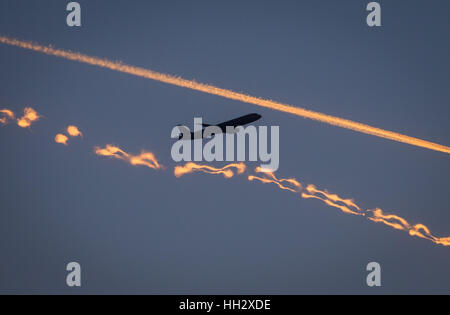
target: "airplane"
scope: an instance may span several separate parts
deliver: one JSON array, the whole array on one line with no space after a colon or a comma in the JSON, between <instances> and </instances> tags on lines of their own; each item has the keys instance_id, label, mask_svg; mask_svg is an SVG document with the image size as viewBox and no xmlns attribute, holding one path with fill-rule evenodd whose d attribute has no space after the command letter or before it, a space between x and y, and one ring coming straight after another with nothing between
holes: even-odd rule
<instances>
[{"instance_id":1,"label":"airplane","mask_svg":"<svg viewBox=\"0 0 450 315\"><path fill-rule=\"evenodd\" d=\"M195 132L191 132L190 129L184 126L178 125L181 134L180 134L178 139L180 140L183 138L182 127L185 131L190 133L190 139L186 140L192 140L202 138L204 138L204 134L205 128L212 126L218 127L223 133L227 133L227 127L233 127L235 128L239 126L243 126L254 122L262 118L260 114L252 113L224 122L215 125L205 124L201 124L204 128L200 131ZM212 134L213 137L216 134Z\"/></svg>"}]
</instances>

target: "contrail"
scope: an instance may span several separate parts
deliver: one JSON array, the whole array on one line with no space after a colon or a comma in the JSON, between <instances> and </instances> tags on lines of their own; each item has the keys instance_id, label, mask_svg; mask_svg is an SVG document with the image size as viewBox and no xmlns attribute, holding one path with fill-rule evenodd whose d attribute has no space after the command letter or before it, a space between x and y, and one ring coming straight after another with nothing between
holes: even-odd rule
<instances>
[{"instance_id":1,"label":"contrail","mask_svg":"<svg viewBox=\"0 0 450 315\"><path fill-rule=\"evenodd\" d=\"M28 107L24 109L24 113L23 116L17 119L15 117L15 115L11 110L7 109L1 109L0 112L1 117L0 118L0 124L6 124L11 120L16 120L16 122L18 126L22 128L26 128L30 127L32 123L39 120L41 117L33 108L29 107Z\"/></svg>"},{"instance_id":2,"label":"contrail","mask_svg":"<svg viewBox=\"0 0 450 315\"><path fill-rule=\"evenodd\" d=\"M56 143L62 144L67 146L68 144L69 137L67 136L74 137L83 137L83 135L81 131L77 127L73 125L69 125L66 129L68 136L64 134L60 133L57 134L54 139Z\"/></svg>"},{"instance_id":3,"label":"contrail","mask_svg":"<svg viewBox=\"0 0 450 315\"><path fill-rule=\"evenodd\" d=\"M152 169L162 169L163 167L156 158L152 152L143 151L138 155L133 155L128 153L116 146L108 144L105 148L97 147L94 148L94 152L98 155L103 156L115 158L129 163L134 166L145 166Z\"/></svg>"},{"instance_id":4,"label":"contrail","mask_svg":"<svg viewBox=\"0 0 450 315\"><path fill-rule=\"evenodd\" d=\"M247 178L250 182L257 181L267 184L276 184L280 189L289 191L298 195L305 199L316 199L322 201L327 205L338 209L347 214L362 216L373 222L381 223L395 229L408 232L410 236L413 236L428 240L436 244L446 246L450 246L450 237L437 237L433 235L428 227L420 223L412 225L402 217L392 214L385 214L382 209L378 208L365 210L356 204L353 199L346 199L325 190L321 190L310 184L305 186L294 178L278 178L273 172L257 166L252 174L243 162L227 164L219 169L210 165L189 162L183 166L179 165L174 168L174 175L178 178L190 173L199 172L210 174L222 175L226 178L230 178L236 175L242 175L245 171L247 174ZM133 155L114 145L108 144L104 147L95 147L94 151L96 155L114 158L124 161L134 166L144 166L149 168L158 170L164 168L152 152L144 151L137 155ZM33 108L25 108L23 117L17 120L18 125L25 128L30 126L32 122L38 120L40 116ZM5 123L10 119L16 119L14 114L11 110L5 109L1 109L0 114L4 117L0 117L0 123ZM69 136L74 137L82 136L81 132L76 126L70 125L66 129ZM66 146L69 139L65 134L59 133L54 138L55 142Z\"/></svg>"},{"instance_id":5,"label":"contrail","mask_svg":"<svg viewBox=\"0 0 450 315\"><path fill-rule=\"evenodd\" d=\"M217 168L207 165L202 165L190 162L182 166L176 166L174 169L174 175L178 178L186 174L191 173L196 171L198 172L202 172L210 174L222 174L226 178L230 178L234 176L233 168L236 169L237 174L241 174L245 171L246 167L244 163L237 163L229 164L222 168Z\"/></svg>"},{"instance_id":6,"label":"contrail","mask_svg":"<svg viewBox=\"0 0 450 315\"><path fill-rule=\"evenodd\" d=\"M2 109L1 108L0 113L2 117L0 117L0 123L3 124L7 124L9 120L13 120L15 117L14 113L10 110L6 109Z\"/></svg>"},{"instance_id":7,"label":"contrail","mask_svg":"<svg viewBox=\"0 0 450 315\"><path fill-rule=\"evenodd\" d=\"M437 237L433 235L428 227L420 223L412 225L402 217L392 214L386 214L379 208L373 209L363 209L355 203L353 199L348 199L342 198L325 190L321 190L312 185L306 185L306 189L296 178L277 178L274 173L257 167L252 174L248 174L247 179L250 181L258 181L267 184L269 183L277 185L280 189L289 191L299 195L305 199L316 199L321 201L327 205L338 209L344 213L361 216L373 222L382 223L392 228L408 232L410 236L413 236L428 240L436 244L446 246L450 246L450 237ZM212 168L211 166L190 162L183 166L175 166L174 173L176 177L180 177L186 174L200 171L211 174L224 174L224 177L229 178L233 177L234 173L230 173L228 177L222 172L231 168L235 168L239 170L236 174L242 174L246 168L244 163L238 169L235 164L229 164L220 169ZM178 171L182 168L183 172Z\"/></svg>"},{"instance_id":8,"label":"contrail","mask_svg":"<svg viewBox=\"0 0 450 315\"><path fill-rule=\"evenodd\" d=\"M249 175L248 178L249 181L257 180L263 183L271 183L275 184L281 189L290 191L295 193L302 189L302 187L301 183L297 181L298 180L292 178L286 179L278 179L273 172L267 171L259 167L258 166L255 170L256 173L262 173L266 176L262 177L261 177L254 175Z\"/></svg>"},{"instance_id":9,"label":"contrail","mask_svg":"<svg viewBox=\"0 0 450 315\"><path fill-rule=\"evenodd\" d=\"M32 108L28 107L24 109L24 115L20 118L17 121L17 125L23 128L27 128L31 126L32 123L40 119L40 115Z\"/></svg>"},{"instance_id":10,"label":"contrail","mask_svg":"<svg viewBox=\"0 0 450 315\"><path fill-rule=\"evenodd\" d=\"M4 36L0 36L0 43L19 47L46 54L93 65L141 77L158 81L177 86L199 91L206 93L263 107L291 114L359 132L428 149L446 153L450 153L450 147L386 130L361 123L289 105L240 93L210 85L197 82L193 80L189 80L139 67L128 65L121 62L104 59L66 50L57 49L52 46L46 46L30 42Z\"/></svg>"},{"instance_id":11,"label":"contrail","mask_svg":"<svg viewBox=\"0 0 450 315\"><path fill-rule=\"evenodd\" d=\"M67 147L67 144L68 140L69 140L67 136L63 134L57 134L54 139L56 143L66 145Z\"/></svg>"},{"instance_id":12,"label":"contrail","mask_svg":"<svg viewBox=\"0 0 450 315\"><path fill-rule=\"evenodd\" d=\"M68 134L72 137L83 137L83 136L82 132L78 129L79 128L73 125L69 125L66 130Z\"/></svg>"}]
</instances>

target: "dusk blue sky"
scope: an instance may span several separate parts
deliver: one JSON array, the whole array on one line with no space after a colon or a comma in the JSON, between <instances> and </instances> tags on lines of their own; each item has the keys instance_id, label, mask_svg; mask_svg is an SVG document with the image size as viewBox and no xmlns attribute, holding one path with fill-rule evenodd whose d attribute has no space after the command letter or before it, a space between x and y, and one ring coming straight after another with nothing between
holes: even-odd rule
<instances>
[{"instance_id":1,"label":"dusk blue sky","mask_svg":"<svg viewBox=\"0 0 450 315\"><path fill-rule=\"evenodd\" d=\"M450 293L450 247L443 247L357 216L347 215L316 200L305 200L294 194L238 176L231 179L198 173L176 178L173 173L171 129L179 123L192 125L194 117L203 117L205 122L217 123L256 111L264 117L256 125L280 125L280 158L279 177L290 177L354 200L365 209L379 208L403 217L413 224L424 223L438 237L450 236L450 160L447 154L390 141L263 108L96 67L0 44L0 107L19 113L29 105L45 116L28 130L12 125L0 126L0 293L67 293L287 294L310 293ZM0 1L0 34L114 60L341 117L450 146L450 56L448 1L382 1L382 28L369 28L366 23L368 0L330 1L111 1L97 0L81 1L82 27L73 29L66 25L66 1ZM145 149L154 153L167 170L157 171L94 155L93 147L114 144L133 154ZM54 136L70 124L78 125L84 134L84 139L71 139L68 147L53 143ZM66 287L66 263L78 261L82 268L82 288ZM382 288L369 288L366 284L366 265L374 260L382 267Z\"/></svg>"}]
</instances>

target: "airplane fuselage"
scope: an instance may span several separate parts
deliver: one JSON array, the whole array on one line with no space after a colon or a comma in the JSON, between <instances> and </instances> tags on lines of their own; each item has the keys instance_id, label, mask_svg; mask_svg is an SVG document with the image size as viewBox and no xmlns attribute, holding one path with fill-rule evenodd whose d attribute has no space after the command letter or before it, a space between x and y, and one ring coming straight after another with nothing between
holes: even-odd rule
<instances>
[{"instance_id":1,"label":"airplane fuselage","mask_svg":"<svg viewBox=\"0 0 450 315\"><path fill-rule=\"evenodd\" d=\"M200 131L195 132L191 132L191 136L190 139L192 140L196 139L203 138L204 132L205 132L205 128L210 127L212 126L217 127L221 130L222 133L227 133L227 127L231 128L229 129L234 129L239 126L243 126L254 122L260 119L262 116L258 114L254 113L246 115L218 124L214 125L203 124L204 128ZM181 140L181 135L180 138Z\"/></svg>"},{"instance_id":2,"label":"airplane fuselage","mask_svg":"<svg viewBox=\"0 0 450 315\"><path fill-rule=\"evenodd\" d=\"M243 126L249 124L258 120L261 118L261 115L255 113L251 114L250 114L234 119L215 125L218 127L222 130L222 132L226 133L226 127L232 127Z\"/></svg>"}]
</instances>

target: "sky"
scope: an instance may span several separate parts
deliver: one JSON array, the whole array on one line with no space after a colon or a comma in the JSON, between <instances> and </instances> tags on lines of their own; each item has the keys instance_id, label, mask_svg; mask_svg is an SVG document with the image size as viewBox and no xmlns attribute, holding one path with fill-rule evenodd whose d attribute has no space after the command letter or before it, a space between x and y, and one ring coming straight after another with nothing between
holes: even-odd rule
<instances>
[{"instance_id":1,"label":"sky","mask_svg":"<svg viewBox=\"0 0 450 315\"><path fill-rule=\"evenodd\" d=\"M405 218L411 223L424 223L437 237L450 237L450 168L447 154L386 140L244 103L0 44L0 107L19 113L26 107L34 107L43 117L26 130L13 125L0 126L0 293L287 294L318 293L335 294L383 294L450 293L450 249L357 216L347 215L316 200L306 200L270 185L247 181L245 177L226 179L221 176L197 173L175 178L172 171L177 164L171 158L171 129L178 124L192 125L194 117L203 117L204 122L216 123L254 112L263 116L255 125L280 126L280 178L292 177L354 201L369 210L377 207ZM369 28L366 23L366 1L128 1L80 0L83 26L71 28L66 25L66 1L1 1L0 6L0 34L114 60L341 117L445 145L450 145L449 35L450 23L447 15L450 5L445 1L381 1L382 28ZM97 156L93 147L114 144L131 153L152 151L167 170L159 171ZM82 288L69 288L66 284L66 265L75 260L82 268ZM54 136L71 124L78 126L84 137L71 139L68 147L54 143ZM368 287L366 265L373 260L381 265L382 287Z\"/></svg>"}]
</instances>

